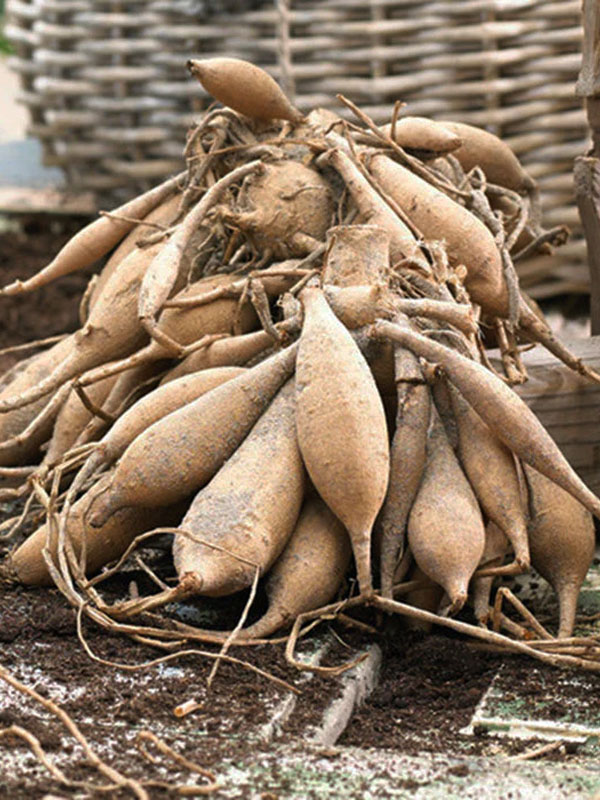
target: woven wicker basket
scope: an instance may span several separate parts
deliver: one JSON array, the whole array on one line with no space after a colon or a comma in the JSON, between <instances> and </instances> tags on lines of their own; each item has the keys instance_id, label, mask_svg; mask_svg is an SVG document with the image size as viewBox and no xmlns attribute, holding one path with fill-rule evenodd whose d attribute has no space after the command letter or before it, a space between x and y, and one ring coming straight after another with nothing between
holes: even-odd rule
<instances>
[{"instance_id":1,"label":"woven wicker basket","mask_svg":"<svg viewBox=\"0 0 600 800\"><path fill-rule=\"evenodd\" d=\"M322 104L340 110L334 94L342 91L380 122L388 120L395 99L405 100L408 113L465 121L484 126L510 143L541 186L545 225L568 223L575 236L555 257L531 260L522 266L522 283L540 297L567 291L588 291L589 279L572 186L573 158L586 150L586 121L573 89L580 62L581 35L580 0L270 0L232 3L236 13L212 13L206 2L182 0L7 0L8 25L5 30L16 51L10 63L22 78L22 100L31 111L31 133L42 140L46 163L63 167L69 187L95 190L101 203L134 193L179 168L186 127L209 102L196 82L189 79L184 66L188 57L225 54L248 59L269 69L303 111Z\"/></svg>"}]
</instances>

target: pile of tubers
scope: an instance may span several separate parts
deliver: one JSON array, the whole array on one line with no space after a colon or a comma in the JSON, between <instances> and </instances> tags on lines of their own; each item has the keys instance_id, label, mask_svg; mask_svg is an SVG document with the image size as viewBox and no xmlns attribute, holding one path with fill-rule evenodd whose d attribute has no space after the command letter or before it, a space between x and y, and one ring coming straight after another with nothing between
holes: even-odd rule
<instances>
[{"instance_id":1,"label":"pile of tubers","mask_svg":"<svg viewBox=\"0 0 600 800\"><path fill-rule=\"evenodd\" d=\"M85 227L40 273L2 288L2 299L29 292L111 254L81 300L81 329L16 365L0 379L0 497L26 501L22 514L2 524L5 532L36 521L38 527L2 564L2 578L30 585L56 584L71 602L102 623L138 620L178 637L225 641L230 632L204 631L158 614L157 609L190 595L220 597L248 589L264 578L269 607L261 618L236 632L237 642L257 641L339 597L353 561L358 597L366 604L402 596L408 605L451 618L468 603L480 627L492 623L490 600L494 579L535 569L552 584L559 601L559 639L572 636L578 593L593 557L593 514L600 518L600 501L579 479L535 416L510 386L526 379L520 349L538 341L591 381L600 378L555 338L538 310L520 290L513 262L553 248L566 239L565 229L541 228L536 186L504 142L470 125L399 116L399 103L388 126L379 128L349 100L339 97L354 121L320 109L301 115L266 73L245 61L221 58L188 62L189 70L224 107L211 110L188 134L185 171ZM171 533L176 582L153 595L108 604L96 587L138 545L165 531ZM531 630L501 615L493 620L517 637L531 638ZM483 329L501 351L493 364L483 344Z\"/></svg>"}]
</instances>

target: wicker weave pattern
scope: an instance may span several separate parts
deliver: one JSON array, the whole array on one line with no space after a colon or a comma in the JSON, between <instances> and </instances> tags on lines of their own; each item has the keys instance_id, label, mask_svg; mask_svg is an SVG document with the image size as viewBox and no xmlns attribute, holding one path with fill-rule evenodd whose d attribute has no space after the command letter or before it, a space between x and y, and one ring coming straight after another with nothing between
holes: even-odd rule
<instances>
[{"instance_id":1,"label":"wicker weave pattern","mask_svg":"<svg viewBox=\"0 0 600 800\"><path fill-rule=\"evenodd\" d=\"M5 31L16 49L11 64L22 75L22 98L31 111L31 132L43 141L46 162L64 168L69 186L96 190L102 199L135 192L180 167L180 155L186 127L210 101L183 67L189 56L230 55L248 59L267 68L294 97L301 111L323 104L339 110L334 94L342 91L380 122L388 120L395 99L405 100L408 113L464 121L488 127L511 144L541 186L545 225L568 223L576 235L557 258L529 261L522 277L525 286L547 279L537 294L585 290L589 281L572 188L572 159L586 149L586 124L580 101L573 94L581 57L580 0L289 0L265 0L258 10L205 15L202 3L189 0L7 0L9 23Z\"/></svg>"}]
</instances>

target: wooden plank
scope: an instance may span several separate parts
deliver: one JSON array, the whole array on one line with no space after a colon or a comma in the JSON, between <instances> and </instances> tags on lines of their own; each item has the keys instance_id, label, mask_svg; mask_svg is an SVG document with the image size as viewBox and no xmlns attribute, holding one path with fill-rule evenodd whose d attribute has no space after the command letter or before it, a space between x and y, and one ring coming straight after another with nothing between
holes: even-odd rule
<instances>
[{"instance_id":1,"label":"wooden plank","mask_svg":"<svg viewBox=\"0 0 600 800\"><path fill-rule=\"evenodd\" d=\"M591 318L592 334L600 334L600 5L597 0L584 0L582 9L584 37L582 55L582 64L576 87L576 94L586 100L586 110L592 138L592 151L585 156L576 158L574 168L575 194L586 241L591 285Z\"/></svg>"},{"instance_id":2,"label":"wooden plank","mask_svg":"<svg viewBox=\"0 0 600 800\"><path fill-rule=\"evenodd\" d=\"M7 213L48 213L64 215L95 216L97 212L97 208L93 193L88 192L76 194L49 188L30 188L14 186L0 186L0 212Z\"/></svg>"},{"instance_id":3,"label":"wooden plank","mask_svg":"<svg viewBox=\"0 0 600 800\"><path fill-rule=\"evenodd\" d=\"M551 354L538 346L522 356L530 379L523 385L514 388L538 417L579 475L596 494L600 495L600 385L589 381L566 367ZM588 339L575 340L567 343L574 353L596 369L600 369L600 336L593 336Z\"/></svg>"},{"instance_id":4,"label":"wooden plank","mask_svg":"<svg viewBox=\"0 0 600 800\"><path fill-rule=\"evenodd\" d=\"M598 0L583 0L582 11L584 36L582 50L582 63L576 86L576 94L580 97L590 97L600 94L600 50L598 46L600 42L600 9L598 5Z\"/></svg>"},{"instance_id":5,"label":"wooden plank","mask_svg":"<svg viewBox=\"0 0 600 800\"><path fill-rule=\"evenodd\" d=\"M586 241L588 262L590 273L590 289L591 297L590 301L591 329L593 335L600 334L600 159L593 157L582 157L575 158L574 172L575 194ZM600 103L596 100L591 102Z\"/></svg>"}]
</instances>

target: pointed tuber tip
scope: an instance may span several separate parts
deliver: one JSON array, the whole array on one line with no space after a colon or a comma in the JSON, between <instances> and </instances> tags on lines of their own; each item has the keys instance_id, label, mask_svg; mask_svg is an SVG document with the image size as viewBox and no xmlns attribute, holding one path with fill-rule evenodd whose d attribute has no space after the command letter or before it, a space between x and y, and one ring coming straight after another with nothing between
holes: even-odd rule
<instances>
[{"instance_id":1,"label":"pointed tuber tip","mask_svg":"<svg viewBox=\"0 0 600 800\"><path fill-rule=\"evenodd\" d=\"M201 62L197 60L192 59L188 59L186 63L186 67L190 74L194 76L198 76L201 71Z\"/></svg>"}]
</instances>

